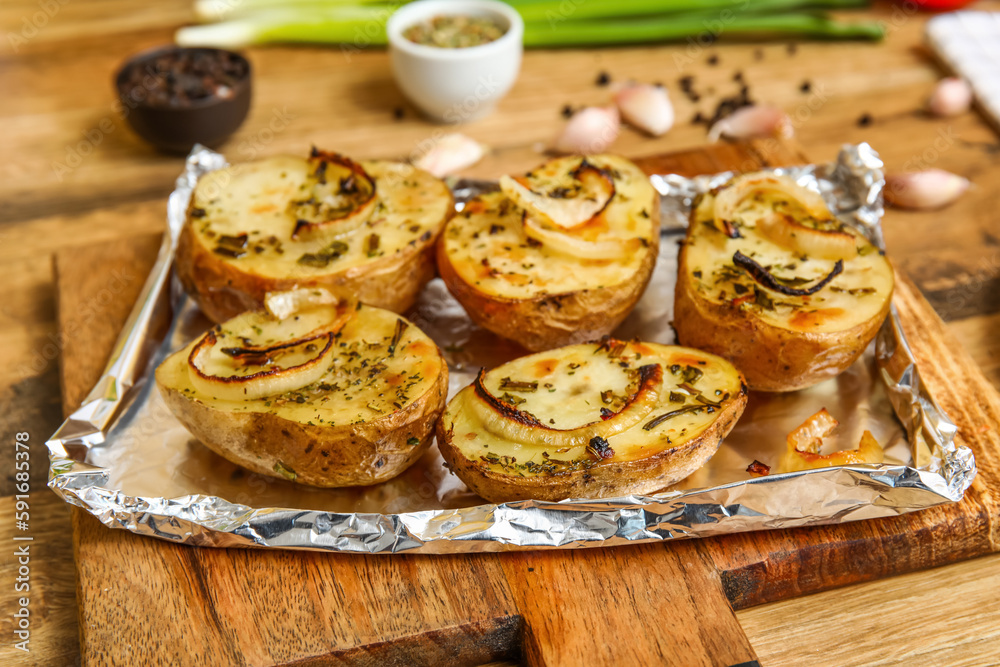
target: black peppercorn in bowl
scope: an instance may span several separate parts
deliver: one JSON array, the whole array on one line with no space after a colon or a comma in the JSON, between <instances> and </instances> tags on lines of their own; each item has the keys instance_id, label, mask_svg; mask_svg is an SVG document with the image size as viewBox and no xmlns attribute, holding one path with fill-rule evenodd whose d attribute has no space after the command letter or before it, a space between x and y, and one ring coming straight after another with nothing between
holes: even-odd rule
<instances>
[{"instance_id":1,"label":"black peppercorn in bowl","mask_svg":"<svg viewBox=\"0 0 1000 667\"><path fill-rule=\"evenodd\" d=\"M226 50L213 48L168 46L136 54L122 66L115 79L116 89L122 104L122 112L135 132L159 149L170 152L187 153L197 142L212 147L219 145L241 125L248 113L251 101L251 65L242 55Z\"/></svg>"}]
</instances>

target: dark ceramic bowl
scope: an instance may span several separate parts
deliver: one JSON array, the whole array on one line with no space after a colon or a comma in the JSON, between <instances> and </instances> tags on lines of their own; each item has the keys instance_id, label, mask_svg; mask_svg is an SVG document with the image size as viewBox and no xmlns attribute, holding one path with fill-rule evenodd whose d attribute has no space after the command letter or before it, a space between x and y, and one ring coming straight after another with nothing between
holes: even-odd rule
<instances>
[{"instance_id":1,"label":"dark ceramic bowl","mask_svg":"<svg viewBox=\"0 0 1000 667\"><path fill-rule=\"evenodd\" d=\"M188 153L197 142L212 147L218 146L243 124L251 103L251 65L241 54L215 48L167 46L137 54L124 63L115 78L116 91L123 105L122 112L135 132L161 150L176 153ZM189 70L180 67L171 71L171 63L182 61Z\"/></svg>"}]
</instances>

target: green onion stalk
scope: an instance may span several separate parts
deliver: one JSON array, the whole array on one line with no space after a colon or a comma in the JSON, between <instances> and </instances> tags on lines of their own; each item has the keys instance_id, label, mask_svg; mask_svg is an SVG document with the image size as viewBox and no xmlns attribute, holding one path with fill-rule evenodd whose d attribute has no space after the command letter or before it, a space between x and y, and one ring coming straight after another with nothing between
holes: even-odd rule
<instances>
[{"instance_id":1,"label":"green onion stalk","mask_svg":"<svg viewBox=\"0 0 1000 667\"><path fill-rule=\"evenodd\" d=\"M674 41L707 34L716 37L798 37L828 39L878 40L884 35L878 23L840 21L816 10L853 8L867 4L865 0L755 0L752 4L747 0L617 0L613 2L589 2L585 0L509 0L525 20L524 44L528 47L570 47ZM409 0L394 3L375 0L199 0L195 5L196 15L203 20L221 17L222 21L181 28L176 35L177 44L232 48L273 43L307 43L352 45L356 47L379 46L386 44L385 23L394 10Z\"/></svg>"}]
</instances>

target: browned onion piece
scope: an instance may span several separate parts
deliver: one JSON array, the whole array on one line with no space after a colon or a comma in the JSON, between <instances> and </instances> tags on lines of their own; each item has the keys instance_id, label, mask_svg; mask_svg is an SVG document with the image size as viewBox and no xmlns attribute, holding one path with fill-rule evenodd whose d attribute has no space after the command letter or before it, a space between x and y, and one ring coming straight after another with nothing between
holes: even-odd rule
<instances>
[{"instance_id":1,"label":"browned onion piece","mask_svg":"<svg viewBox=\"0 0 1000 667\"><path fill-rule=\"evenodd\" d=\"M571 230L587 223L602 214L616 194L614 181L608 172L583 159L580 164L566 175L569 182L575 181L578 185L554 187L547 194L531 189L528 177L514 178L503 176L500 180L500 186L505 195L541 223L563 230Z\"/></svg>"},{"instance_id":2,"label":"browned onion piece","mask_svg":"<svg viewBox=\"0 0 1000 667\"><path fill-rule=\"evenodd\" d=\"M743 269L759 284L774 291L791 296L807 296L818 292L843 271L843 260L837 260L831 272L817 283L808 288L799 289L784 285L763 266L737 250L733 257L734 264Z\"/></svg>"},{"instance_id":3,"label":"browned onion piece","mask_svg":"<svg viewBox=\"0 0 1000 667\"><path fill-rule=\"evenodd\" d=\"M616 412L607 411L599 420L571 429L556 429L542 423L533 415L521 410L493 395L484 385L485 369L481 370L473 386L474 395L479 399L474 405L480 406L480 416L486 428L514 442L535 443L556 446L571 446L586 445L595 436L606 438L630 428L643 420L657 405L663 377L662 367L658 364L649 364L639 368L638 386L635 392L627 398L622 407Z\"/></svg>"},{"instance_id":4,"label":"browned onion piece","mask_svg":"<svg viewBox=\"0 0 1000 667\"><path fill-rule=\"evenodd\" d=\"M799 185L791 178L785 175L753 173L737 176L718 192L713 204L716 227L722 232L728 233L724 221L731 221L738 217L739 208L744 200L761 192L774 192L779 193L799 203L810 216L817 219L829 219L831 214L821 195Z\"/></svg>"},{"instance_id":5,"label":"browned onion piece","mask_svg":"<svg viewBox=\"0 0 1000 667\"><path fill-rule=\"evenodd\" d=\"M835 260L840 259L846 260L856 257L858 253L854 236L844 231L817 229L801 224L788 215L774 212L757 220L757 227L763 235L779 245L793 250L798 254L825 259Z\"/></svg>"},{"instance_id":6,"label":"browned onion piece","mask_svg":"<svg viewBox=\"0 0 1000 667\"><path fill-rule=\"evenodd\" d=\"M316 182L312 189L312 195L309 199L292 203L292 214L297 222L291 236L294 240L306 235L321 233L335 237L347 234L362 226L371 216L376 204L376 185L374 180L358 163L337 153L320 151L314 148L309 161ZM349 173L346 177L337 179L336 187L331 189L326 172L331 163L347 169Z\"/></svg>"},{"instance_id":7,"label":"browned onion piece","mask_svg":"<svg viewBox=\"0 0 1000 667\"><path fill-rule=\"evenodd\" d=\"M239 354L248 354L247 359L254 365L265 365L258 362L261 356L268 357L272 354L316 342L323 345L315 356L305 362L285 367L277 366L245 375L217 375L204 371L200 364L202 357L216 345L218 338L215 330L209 330L192 349L188 359L191 383L200 394L224 400L242 401L283 394L316 382L328 371L328 364L334 353L335 332L327 331L265 348L238 350L227 355L237 358Z\"/></svg>"}]
</instances>

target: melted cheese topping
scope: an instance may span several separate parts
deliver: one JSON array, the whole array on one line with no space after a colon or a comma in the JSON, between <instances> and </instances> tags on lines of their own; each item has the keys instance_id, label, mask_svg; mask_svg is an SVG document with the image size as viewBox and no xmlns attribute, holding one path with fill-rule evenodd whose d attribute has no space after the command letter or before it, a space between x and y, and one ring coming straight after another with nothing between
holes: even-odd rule
<instances>
[{"instance_id":1,"label":"melted cheese topping","mask_svg":"<svg viewBox=\"0 0 1000 667\"><path fill-rule=\"evenodd\" d=\"M626 282L637 272L648 252L656 252L659 231L654 223L656 194L645 174L630 162L620 157L601 155L586 158L594 165L607 170L613 178L616 192L605 210L591 221L564 233L591 242L641 240L639 250L613 260L582 259L558 252L528 238L523 229L522 216L525 212L501 193L492 193L473 199L448 225L444 234L444 250L461 278L482 292L502 297L524 299L544 295L607 287ZM581 157L552 160L525 177L534 191L546 193L564 185L565 175L579 165Z\"/></svg>"},{"instance_id":2,"label":"melted cheese topping","mask_svg":"<svg viewBox=\"0 0 1000 667\"><path fill-rule=\"evenodd\" d=\"M314 182L308 160L291 156L279 156L211 172L200 180L193 194L189 220L200 243L220 259L241 270L272 278L307 277L344 271L402 252L409 246L428 243L438 232L452 205L450 191L442 181L410 165L383 161L363 162L362 166L375 182L377 199L371 216L358 228L344 235L337 235L334 223L329 233L319 231L292 239L300 203L311 196ZM247 241L238 258L219 250L221 237L237 237L247 234Z\"/></svg>"},{"instance_id":3,"label":"melted cheese topping","mask_svg":"<svg viewBox=\"0 0 1000 667\"><path fill-rule=\"evenodd\" d=\"M742 391L742 379L733 366L721 358L702 351L677 346L632 342L617 350L595 344L574 345L521 358L495 368L485 375L484 386L492 395L535 417L541 424L566 431L602 420L602 409L617 411L636 388L639 367L651 364L662 365L663 377L658 404L633 427L606 438L615 455L605 461L616 462L640 459L680 446L703 433ZM497 428L479 416L485 412L471 402L483 400L468 386L452 400L442 418L446 429L453 429L452 442L466 457L496 471L522 475L547 475L601 464L583 445L557 449L534 441L514 442L497 435ZM698 394L719 407L708 405ZM686 383L695 393L679 386ZM660 419L678 410L682 412Z\"/></svg>"},{"instance_id":4,"label":"melted cheese topping","mask_svg":"<svg viewBox=\"0 0 1000 667\"><path fill-rule=\"evenodd\" d=\"M418 399L431 388L442 370L444 362L435 343L414 325L408 323L392 353L390 349L400 317L388 311L364 305L344 326L334 341L335 351L327 371L317 382L284 394L251 400L231 401L197 393L190 380L188 358L195 341L168 357L156 371L158 384L183 393L190 399L223 411L272 413L293 421L327 426L363 423L400 409ZM318 309L277 322L261 313L244 314L221 325L223 335L227 338L244 339L255 345L271 344L296 338L316 328L323 318L315 315L332 309ZM220 363L233 364L230 359L220 359Z\"/></svg>"},{"instance_id":5,"label":"melted cheese topping","mask_svg":"<svg viewBox=\"0 0 1000 667\"><path fill-rule=\"evenodd\" d=\"M799 255L762 234L754 223L771 210L790 215L803 225L815 224L799 207L778 195L764 192L745 202L740 215L734 222L741 238L730 238L714 225L714 196L706 194L695 208L689 232L681 251L684 255L690 282L705 300L718 304L737 303L771 325L793 331L824 333L848 330L878 315L891 297L894 281L890 264L869 241L858 232L845 225L838 225L838 230L855 236L856 254L843 261L843 272L815 294L804 296L791 296L759 286L743 268L736 266L733 257L737 250L750 257L791 286L802 288L816 283L834 269L835 261Z\"/></svg>"}]
</instances>

